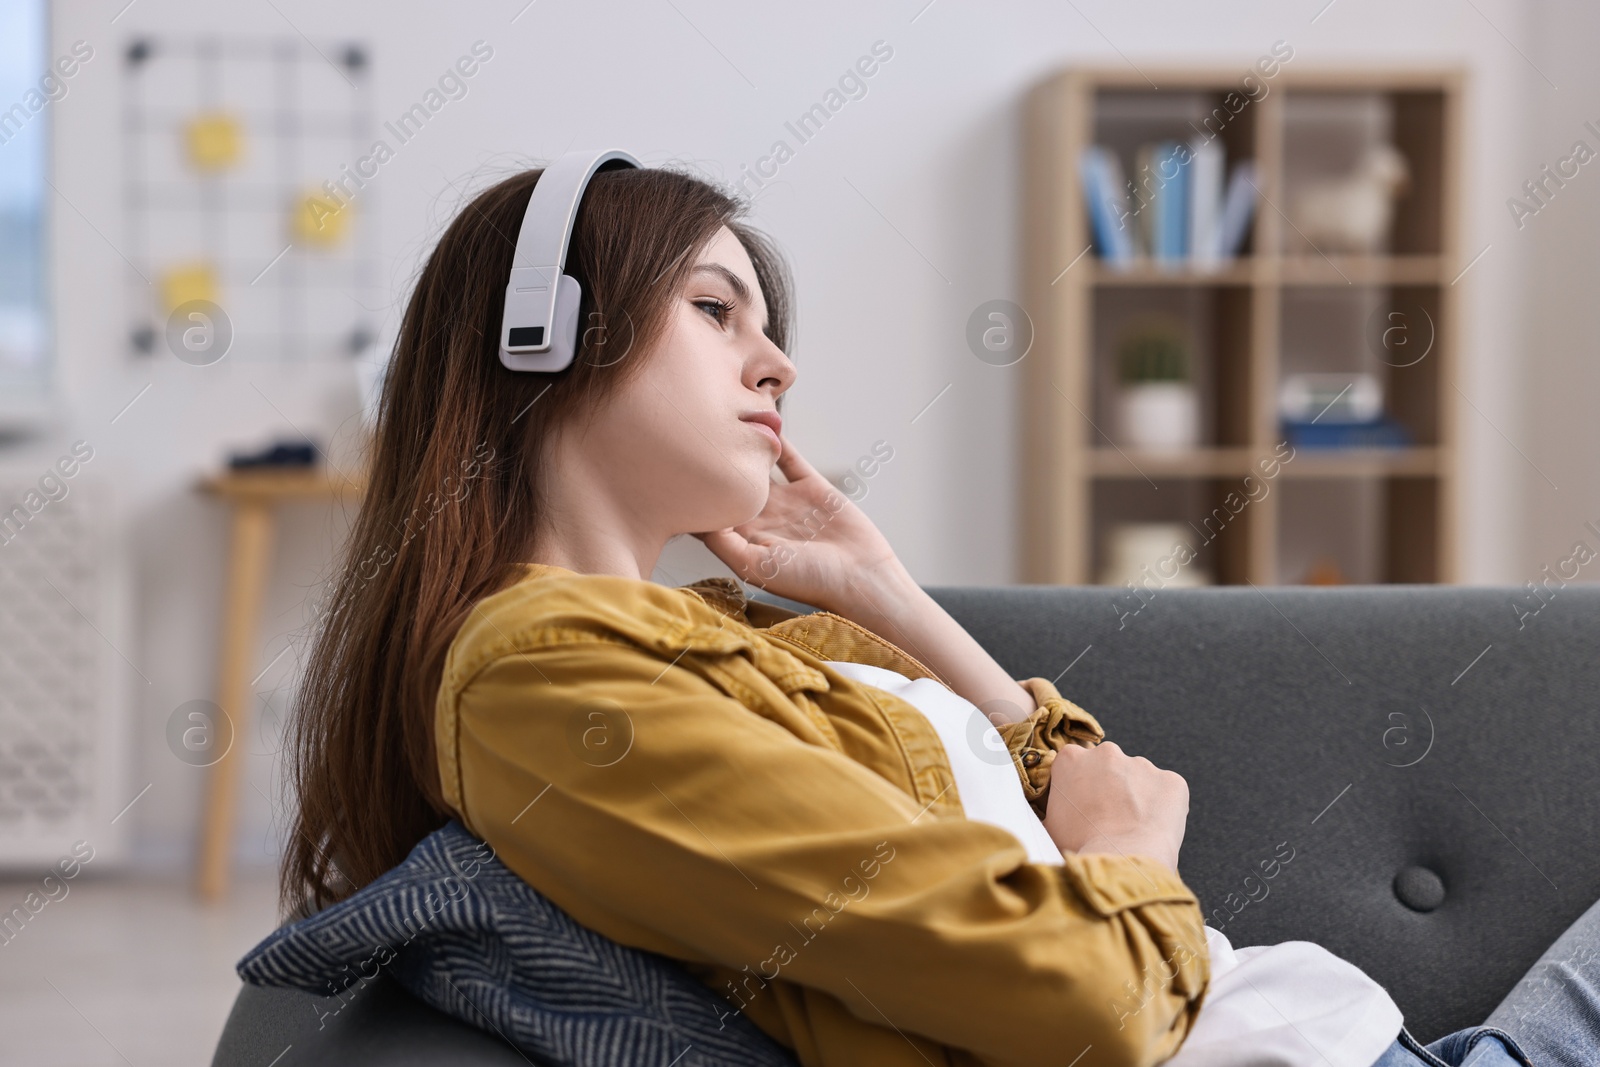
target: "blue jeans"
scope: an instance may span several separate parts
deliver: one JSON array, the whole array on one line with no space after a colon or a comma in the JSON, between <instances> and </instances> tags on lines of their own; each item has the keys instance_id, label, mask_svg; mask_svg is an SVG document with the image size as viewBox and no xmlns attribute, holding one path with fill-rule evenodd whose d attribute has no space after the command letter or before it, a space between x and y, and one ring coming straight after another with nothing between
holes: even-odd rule
<instances>
[{"instance_id":1,"label":"blue jeans","mask_svg":"<svg viewBox=\"0 0 1600 1067\"><path fill-rule=\"evenodd\" d=\"M1404 1030L1372 1067L1593 1067L1600 1062L1600 905L1598 901L1563 933L1496 1008L1484 1025L1463 1029L1424 1046Z\"/></svg>"}]
</instances>

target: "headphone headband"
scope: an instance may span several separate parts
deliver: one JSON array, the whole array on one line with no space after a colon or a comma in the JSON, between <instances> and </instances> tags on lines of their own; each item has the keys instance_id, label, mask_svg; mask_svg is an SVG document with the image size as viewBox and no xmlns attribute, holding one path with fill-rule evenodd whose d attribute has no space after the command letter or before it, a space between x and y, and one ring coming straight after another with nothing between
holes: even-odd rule
<instances>
[{"instance_id":1,"label":"headphone headband","mask_svg":"<svg viewBox=\"0 0 1600 1067\"><path fill-rule=\"evenodd\" d=\"M571 363L577 348L580 283L563 269L579 204L590 179L602 169L643 168L641 161L623 150L584 149L567 152L544 169L534 188L522 221L506 290L500 336L500 362L511 370L547 372L562 370Z\"/></svg>"}]
</instances>

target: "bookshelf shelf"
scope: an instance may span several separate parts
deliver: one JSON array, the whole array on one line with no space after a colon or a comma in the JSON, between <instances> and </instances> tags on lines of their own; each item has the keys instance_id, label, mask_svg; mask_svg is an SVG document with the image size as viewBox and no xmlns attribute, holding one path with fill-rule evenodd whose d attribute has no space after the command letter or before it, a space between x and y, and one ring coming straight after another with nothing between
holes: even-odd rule
<instances>
[{"instance_id":1,"label":"bookshelf shelf","mask_svg":"<svg viewBox=\"0 0 1600 1067\"><path fill-rule=\"evenodd\" d=\"M1243 476L1248 474L1257 457L1253 450L1242 448L1211 448L1178 453L1140 451L1107 447L1089 450L1089 473L1096 478L1140 478L1146 476L1204 477Z\"/></svg>"},{"instance_id":2,"label":"bookshelf shelf","mask_svg":"<svg viewBox=\"0 0 1600 1067\"><path fill-rule=\"evenodd\" d=\"M1443 258L1430 255L1385 256L1253 256L1232 260L1206 270L1186 264L1166 265L1143 259L1124 267L1084 259L1094 285L1102 287L1186 285L1224 285L1277 284L1302 286L1367 285L1427 285L1448 284Z\"/></svg>"},{"instance_id":3,"label":"bookshelf shelf","mask_svg":"<svg viewBox=\"0 0 1600 1067\"><path fill-rule=\"evenodd\" d=\"M1445 265L1439 256L1420 255L1381 257L1331 255L1325 258L1317 256L1301 256L1283 257L1277 261L1281 282L1286 285L1429 285L1446 284L1449 280L1444 274Z\"/></svg>"},{"instance_id":4,"label":"bookshelf shelf","mask_svg":"<svg viewBox=\"0 0 1600 1067\"><path fill-rule=\"evenodd\" d=\"M1298 450L1293 461L1283 466L1281 477L1293 480L1314 478L1423 476L1436 477L1442 472L1441 451L1433 446L1398 449Z\"/></svg>"},{"instance_id":5,"label":"bookshelf shelf","mask_svg":"<svg viewBox=\"0 0 1600 1067\"><path fill-rule=\"evenodd\" d=\"M1214 477L1242 477L1256 472L1256 463L1273 456L1273 451L1242 448L1217 448L1178 452L1153 452L1107 447L1087 450L1089 476L1097 478L1139 478L1143 476ZM1293 460L1282 464L1276 477L1290 479L1369 476L1437 476L1441 470L1440 450L1431 446L1387 449L1316 449L1301 447L1295 451Z\"/></svg>"},{"instance_id":6,"label":"bookshelf shelf","mask_svg":"<svg viewBox=\"0 0 1600 1067\"><path fill-rule=\"evenodd\" d=\"M1243 68L1070 68L1040 83L1028 98L1025 124L1023 293L1036 331L1024 371L1022 579L1031 582L1084 585L1102 575L1110 530L1122 522L1165 522L1199 531L1223 500L1232 501L1226 530L1207 539L1196 563L1221 583L1285 584L1320 575L1343 526L1353 546L1336 568L1347 580L1448 582L1455 579L1456 403L1449 384L1457 336L1455 275L1466 265L1456 231L1463 75L1459 70L1300 69L1286 62L1259 94L1211 135L1224 146L1227 168L1250 159L1260 194L1240 255L1205 267L1138 256L1126 264L1107 263L1096 248L1079 165L1086 147L1101 146L1132 176L1148 142L1188 137L1229 93L1240 90ZM1119 439L1116 345L1140 316L1179 321L1186 333L1201 422L1200 445L1175 452L1135 449ZM1357 254L1322 247L1295 223L1297 198L1310 182L1352 172L1344 127L1397 149L1409 173L1377 253ZM1287 463L1277 397L1285 374L1370 372L1382 385L1385 413L1404 429L1407 448L1297 448ZM1399 353L1375 349L1370 324L1395 308L1424 312L1425 342Z\"/></svg>"},{"instance_id":7,"label":"bookshelf shelf","mask_svg":"<svg viewBox=\"0 0 1600 1067\"><path fill-rule=\"evenodd\" d=\"M1093 284L1105 287L1131 286L1202 285L1249 285L1256 279L1256 266L1250 259L1239 259L1208 270L1201 270L1187 265L1173 266L1161 265L1151 262L1137 262L1125 268L1110 266L1096 260L1091 267Z\"/></svg>"}]
</instances>

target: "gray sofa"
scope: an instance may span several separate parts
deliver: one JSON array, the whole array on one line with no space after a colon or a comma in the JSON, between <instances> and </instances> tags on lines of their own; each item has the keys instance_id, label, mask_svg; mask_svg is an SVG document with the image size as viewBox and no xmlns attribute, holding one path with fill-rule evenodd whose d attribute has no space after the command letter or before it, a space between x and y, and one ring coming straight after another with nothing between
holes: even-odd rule
<instances>
[{"instance_id":1,"label":"gray sofa","mask_svg":"<svg viewBox=\"0 0 1600 1067\"><path fill-rule=\"evenodd\" d=\"M1600 590L1573 586L1534 600L1521 590L1385 586L1327 590L1233 588L1160 592L1142 599L1103 588L937 588L930 591L1013 675L1055 677L1062 692L1092 711L1119 745L1185 775L1191 787L1191 812L1180 867L1214 925L1237 946L1300 939L1321 943L1384 982L1423 1042L1481 1021L1561 931L1600 896L1600 791L1594 783L1600 740ZM532 1063L495 1034L449 1019L384 980L334 1018L320 1019L310 993L243 987L214 1056L217 1067L330 1064Z\"/></svg>"}]
</instances>

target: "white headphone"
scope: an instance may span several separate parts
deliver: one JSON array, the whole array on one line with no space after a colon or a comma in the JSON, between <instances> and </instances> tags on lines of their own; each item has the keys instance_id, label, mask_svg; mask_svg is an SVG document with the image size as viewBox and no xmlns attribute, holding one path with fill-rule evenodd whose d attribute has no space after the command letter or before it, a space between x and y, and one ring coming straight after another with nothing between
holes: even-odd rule
<instances>
[{"instance_id":1,"label":"white headphone","mask_svg":"<svg viewBox=\"0 0 1600 1067\"><path fill-rule=\"evenodd\" d=\"M500 334L500 362L513 371L552 372L562 370L572 363L577 347L581 284L563 269L580 200L591 178L602 169L641 168L645 165L626 151L586 149L567 152L544 169L537 181L522 220L505 297Z\"/></svg>"}]
</instances>

